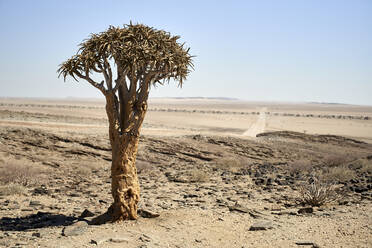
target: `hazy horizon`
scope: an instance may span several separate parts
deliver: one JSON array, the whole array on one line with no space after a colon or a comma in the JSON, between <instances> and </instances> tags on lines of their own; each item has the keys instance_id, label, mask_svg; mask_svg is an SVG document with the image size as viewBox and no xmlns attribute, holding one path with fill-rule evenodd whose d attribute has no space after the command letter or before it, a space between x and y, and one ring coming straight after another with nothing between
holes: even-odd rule
<instances>
[{"instance_id":1,"label":"hazy horizon","mask_svg":"<svg viewBox=\"0 0 372 248\"><path fill-rule=\"evenodd\" d=\"M372 105L366 104L358 104L338 102L327 102L305 101L291 101L271 100L273 101L268 100L264 101L256 100L247 100L238 98L224 97L212 97L194 96L190 97L184 96L186 97L164 96L154 96L149 98L149 100L163 99L184 100L209 100L234 101L240 102L255 103L267 103L290 104L318 104L323 105L321 104L328 105L350 105L368 107L372 107ZM22 100L23 99L28 100L26 99L35 100L63 100L67 101L71 100L84 101L100 101L104 102L105 100L103 96L102 97L96 96L98 97L80 97L76 96L54 97L18 97L0 96L0 100L3 99L18 99Z\"/></svg>"},{"instance_id":2,"label":"hazy horizon","mask_svg":"<svg viewBox=\"0 0 372 248\"><path fill-rule=\"evenodd\" d=\"M274 1L231 1L227 2L203 1L188 1L186 5L176 4L172 1L105 1L104 5L99 1L52 1L0 0L0 24L2 35L0 42L0 52L2 56L0 63L0 97L64 98L68 97L85 98L100 98L100 92L82 79L78 84L69 77L65 84L62 79L58 79L56 72L59 64L76 53L79 43L94 33L106 30L109 25L120 26L129 22L140 23L168 31L174 35L180 35L182 40L191 48L190 53L195 56L195 68L181 90L174 83L152 89L149 97L219 97L236 98L246 101L277 102L309 102L363 105L372 106L372 30L372 1L365 0L349 1L296 1L292 0Z\"/></svg>"}]
</instances>

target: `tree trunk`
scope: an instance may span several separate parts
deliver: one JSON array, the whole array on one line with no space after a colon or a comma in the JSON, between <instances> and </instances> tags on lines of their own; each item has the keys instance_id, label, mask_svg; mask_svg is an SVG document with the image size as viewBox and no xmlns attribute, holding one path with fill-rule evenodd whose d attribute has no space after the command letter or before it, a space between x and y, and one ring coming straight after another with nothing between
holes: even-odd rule
<instances>
[{"instance_id":1,"label":"tree trunk","mask_svg":"<svg viewBox=\"0 0 372 248\"><path fill-rule=\"evenodd\" d=\"M139 200L140 190L136 167L135 164L138 147L139 138L135 136L129 136L129 138L122 140L119 139L112 148L112 165L111 169L112 183L112 194L114 201L109 210L111 217L111 221L132 220L137 219L137 207Z\"/></svg>"},{"instance_id":2,"label":"tree trunk","mask_svg":"<svg viewBox=\"0 0 372 248\"><path fill-rule=\"evenodd\" d=\"M109 136L112 149L112 158L111 173L112 181L111 188L114 201L106 213L99 222L105 222L109 221L113 222L125 220L132 220L137 219L137 206L139 201L140 191L136 165L135 165L138 148L139 138L139 132L147 109L147 105L145 102L142 108L137 109L137 113L134 123L129 132L126 132L120 129L120 122L118 114L118 107L113 96L106 96L106 110L109 122Z\"/></svg>"}]
</instances>

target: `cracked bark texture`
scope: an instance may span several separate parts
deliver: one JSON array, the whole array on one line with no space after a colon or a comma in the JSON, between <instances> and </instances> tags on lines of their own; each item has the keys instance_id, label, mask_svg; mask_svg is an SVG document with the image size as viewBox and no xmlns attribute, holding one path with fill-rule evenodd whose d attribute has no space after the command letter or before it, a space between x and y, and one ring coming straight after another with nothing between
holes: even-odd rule
<instances>
[{"instance_id":1,"label":"cracked bark texture","mask_svg":"<svg viewBox=\"0 0 372 248\"><path fill-rule=\"evenodd\" d=\"M109 135L112 148L112 154L111 177L112 178L111 191L114 201L108 211L110 221L132 220L137 219L137 208L140 197L140 189L137 172L136 163L136 158L138 149L140 129L145 116L147 103L143 102L141 108L134 109L131 114L135 117L129 128L126 129L127 132L122 132L119 127L125 124L125 119L116 116L115 113L120 112L119 107L120 105L114 103L116 96L114 95L108 95L106 101L107 101L106 108L109 121ZM127 106L121 105L123 107Z\"/></svg>"}]
</instances>

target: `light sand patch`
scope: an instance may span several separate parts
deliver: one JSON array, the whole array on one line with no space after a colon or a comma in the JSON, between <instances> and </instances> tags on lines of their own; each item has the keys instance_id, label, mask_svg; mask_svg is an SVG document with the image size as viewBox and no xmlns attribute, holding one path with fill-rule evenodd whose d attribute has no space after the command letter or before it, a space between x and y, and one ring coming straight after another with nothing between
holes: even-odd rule
<instances>
[{"instance_id":1,"label":"light sand patch","mask_svg":"<svg viewBox=\"0 0 372 248\"><path fill-rule=\"evenodd\" d=\"M258 117L257 121L251 125L251 126L247 131L243 133L243 136L256 137L257 134L262 133L265 131L266 121L266 114L267 108L262 108Z\"/></svg>"}]
</instances>

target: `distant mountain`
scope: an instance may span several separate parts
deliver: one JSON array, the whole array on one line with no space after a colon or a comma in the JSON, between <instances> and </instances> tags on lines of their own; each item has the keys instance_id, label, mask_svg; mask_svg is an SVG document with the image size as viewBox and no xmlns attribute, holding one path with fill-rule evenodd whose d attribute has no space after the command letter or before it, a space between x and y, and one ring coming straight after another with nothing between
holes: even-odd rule
<instances>
[{"instance_id":1,"label":"distant mountain","mask_svg":"<svg viewBox=\"0 0 372 248\"><path fill-rule=\"evenodd\" d=\"M310 104L316 104L331 105L349 105L351 104L341 103L327 102L307 102Z\"/></svg>"},{"instance_id":2,"label":"distant mountain","mask_svg":"<svg viewBox=\"0 0 372 248\"><path fill-rule=\"evenodd\" d=\"M151 97L154 99L159 99L163 98L172 99L184 99L201 100L230 100L232 101L239 100L238 98L222 97Z\"/></svg>"}]
</instances>

